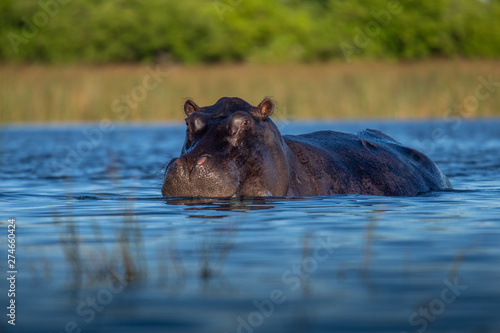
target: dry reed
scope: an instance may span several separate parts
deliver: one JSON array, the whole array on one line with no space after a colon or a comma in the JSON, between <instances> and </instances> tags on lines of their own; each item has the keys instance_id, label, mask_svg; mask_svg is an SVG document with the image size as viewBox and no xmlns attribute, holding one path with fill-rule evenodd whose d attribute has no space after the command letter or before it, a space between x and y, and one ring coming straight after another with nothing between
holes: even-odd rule
<instances>
[{"instance_id":1,"label":"dry reed","mask_svg":"<svg viewBox=\"0 0 500 333\"><path fill-rule=\"evenodd\" d=\"M403 119L426 118L442 118L453 109L457 112L468 96L474 96L477 87L481 84L478 78L492 76L493 82L500 82L500 61L435 60L415 63L383 63L379 62L350 64L338 63L287 65L253 65L249 64L200 66L163 66L161 70L169 73L156 88L149 91L141 88L149 66L141 64L132 65L82 66L57 67L34 65L0 65L0 122L53 122L98 121L105 118L128 121L160 121L179 120L183 118L182 104L186 97L191 97L200 105L210 105L223 96L238 96L255 105L265 96L272 96L277 102L276 118L392 118ZM477 110L466 115L474 117L490 117L500 115L500 91L493 91L487 99L480 102ZM125 103L115 101L134 92L130 109L125 112L116 112L119 106L123 107Z\"/></svg>"}]
</instances>

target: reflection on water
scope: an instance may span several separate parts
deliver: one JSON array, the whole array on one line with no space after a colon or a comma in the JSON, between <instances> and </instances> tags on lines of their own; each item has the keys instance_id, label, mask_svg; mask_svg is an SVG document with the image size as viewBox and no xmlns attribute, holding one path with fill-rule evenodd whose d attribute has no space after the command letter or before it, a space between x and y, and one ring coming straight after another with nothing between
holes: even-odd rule
<instances>
[{"instance_id":1,"label":"reflection on water","mask_svg":"<svg viewBox=\"0 0 500 333\"><path fill-rule=\"evenodd\" d=\"M437 148L435 159L454 184L455 190L430 193L414 198L398 198L351 195L305 198L186 199L160 197L161 169L169 155L175 156L183 140L159 127L121 127L63 178L53 177L52 161L66 158L66 150L57 143L78 144L80 128L66 129L43 128L7 130L3 135L13 139L4 143L0 175L4 189L0 206L17 220L18 289L16 293L17 327L0 322L0 332L139 332L495 332L499 330L500 292L497 285L500 280L500 240L498 163L500 152L494 142L500 142L499 122L464 124L462 129L468 133L468 142L453 136ZM383 122L375 125L404 143L425 138L433 124ZM356 131L358 124L330 125L335 130ZM292 132L311 125L288 124ZM0 238L0 246L6 249L6 238ZM113 151L112 161L106 156ZM1 288L8 290L5 280Z\"/></svg>"},{"instance_id":2,"label":"reflection on water","mask_svg":"<svg viewBox=\"0 0 500 333\"><path fill-rule=\"evenodd\" d=\"M285 199L278 197L246 197L244 198L166 198L165 200L168 205L178 205L187 206L186 211L192 210L193 211L204 211L208 210L223 211L229 211L242 212L256 210L273 209L275 204L279 204L280 200ZM227 215L212 216L198 215L191 215L188 217L201 218L206 218L208 217L213 218L217 217L221 218L229 216Z\"/></svg>"}]
</instances>

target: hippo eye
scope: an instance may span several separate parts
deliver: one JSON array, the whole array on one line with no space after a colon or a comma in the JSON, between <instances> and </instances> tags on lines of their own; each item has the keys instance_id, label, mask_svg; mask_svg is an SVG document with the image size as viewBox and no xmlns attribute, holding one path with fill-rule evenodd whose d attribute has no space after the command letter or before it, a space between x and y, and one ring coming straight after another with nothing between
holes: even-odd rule
<instances>
[{"instance_id":1,"label":"hippo eye","mask_svg":"<svg viewBox=\"0 0 500 333\"><path fill-rule=\"evenodd\" d=\"M238 112L233 115L233 116L230 123L230 127L231 135L233 135L237 134L240 130L244 130L248 128L250 124L250 121L248 117L242 112Z\"/></svg>"},{"instance_id":2,"label":"hippo eye","mask_svg":"<svg viewBox=\"0 0 500 333\"><path fill-rule=\"evenodd\" d=\"M192 133L197 132L201 130L205 127L205 124L203 120L199 117L193 116L191 116L185 119L187 128L188 128L188 131Z\"/></svg>"}]
</instances>

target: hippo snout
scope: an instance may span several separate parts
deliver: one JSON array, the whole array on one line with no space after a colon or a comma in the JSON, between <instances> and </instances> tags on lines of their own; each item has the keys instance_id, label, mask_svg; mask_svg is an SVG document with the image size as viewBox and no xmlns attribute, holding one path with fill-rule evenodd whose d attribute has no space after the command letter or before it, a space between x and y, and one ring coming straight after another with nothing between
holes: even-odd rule
<instances>
[{"instance_id":1,"label":"hippo snout","mask_svg":"<svg viewBox=\"0 0 500 333\"><path fill-rule=\"evenodd\" d=\"M217 158L206 154L198 156L182 156L170 162L166 169L165 179L162 188L162 193L164 196L177 197L231 197L239 190L240 182L239 171L234 161Z\"/></svg>"}]
</instances>

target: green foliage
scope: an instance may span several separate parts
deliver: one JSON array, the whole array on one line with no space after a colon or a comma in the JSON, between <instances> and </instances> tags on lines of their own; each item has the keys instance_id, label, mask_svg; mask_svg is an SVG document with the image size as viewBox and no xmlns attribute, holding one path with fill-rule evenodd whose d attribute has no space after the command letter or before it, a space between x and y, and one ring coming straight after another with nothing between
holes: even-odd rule
<instances>
[{"instance_id":1,"label":"green foliage","mask_svg":"<svg viewBox=\"0 0 500 333\"><path fill-rule=\"evenodd\" d=\"M184 63L241 62L298 62L337 59L374 58L419 59L433 57L498 57L500 53L500 0L399 0L313 0L185 0L181 1L165 0L134 1L128 0L0 0L0 62L93 63L128 62L166 60Z\"/></svg>"}]
</instances>

